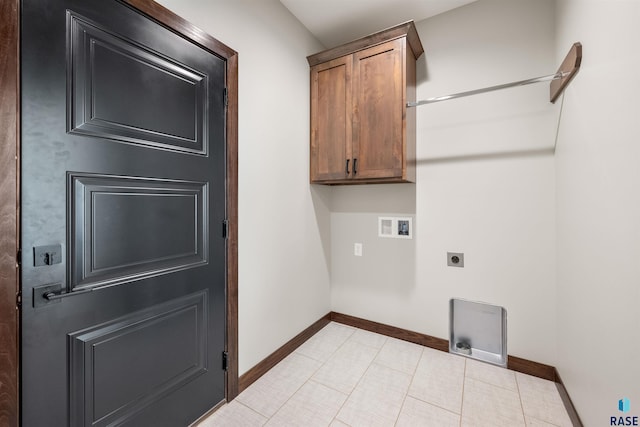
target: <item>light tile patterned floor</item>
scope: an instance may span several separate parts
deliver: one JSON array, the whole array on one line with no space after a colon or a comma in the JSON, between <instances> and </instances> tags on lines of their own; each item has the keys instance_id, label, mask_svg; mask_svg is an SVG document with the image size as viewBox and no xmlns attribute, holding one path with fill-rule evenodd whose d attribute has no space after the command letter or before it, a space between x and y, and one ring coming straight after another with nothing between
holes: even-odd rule
<instances>
[{"instance_id":1,"label":"light tile patterned floor","mask_svg":"<svg viewBox=\"0 0 640 427\"><path fill-rule=\"evenodd\" d=\"M305 426L345 427L370 426L462 427L572 426L554 383L473 360L332 322L320 331L231 402L200 423L197 427Z\"/></svg>"}]
</instances>

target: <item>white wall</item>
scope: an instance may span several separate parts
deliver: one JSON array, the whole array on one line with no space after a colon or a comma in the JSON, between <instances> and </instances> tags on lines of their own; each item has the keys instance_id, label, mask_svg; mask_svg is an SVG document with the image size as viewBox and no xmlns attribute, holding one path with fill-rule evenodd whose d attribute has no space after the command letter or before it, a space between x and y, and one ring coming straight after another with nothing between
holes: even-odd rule
<instances>
[{"instance_id":1,"label":"white wall","mask_svg":"<svg viewBox=\"0 0 640 427\"><path fill-rule=\"evenodd\" d=\"M563 58L572 42L582 41L584 54L581 70L566 92L556 154L557 193L558 313L558 370L586 427L609 425L611 416L630 415L640 416L640 224L640 129L639 125L640 59L637 54L637 43L640 38L640 1L565 1L557 2L557 60ZM624 414L617 411L617 401L624 397L631 399L631 412Z\"/></svg>"},{"instance_id":2,"label":"white wall","mask_svg":"<svg viewBox=\"0 0 640 427\"><path fill-rule=\"evenodd\" d=\"M163 5L207 32L239 53L239 370L241 375L298 333L330 311L328 250L329 244L329 213L325 188L311 189L308 183L309 136L309 67L305 57L324 48L277 0L159 0Z\"/></svg>"},{"instance_id":3,"label":"white wall","mask_svg":"<svg viewBox=\"0 0 640 427\"><path fill-rule=\"evenodd\" d=\"M559 109L548 102L548 85L543 84L418 107L418 167L416 184L341 187L332 189L331 241L332 245L332 310L448 339L448 302L453 296L505 306L508 311L508 354L553 365L556 355L555 220L555 183L553 154ZM556 69L554 26L555 3L550 0L522 1L482 0L416 24L426 52L418 61L418 100L553 73ZM414 217L415 237L411 242L376 238L377 216L390 213L410 214ZM465 252L465 268L446 267L446 251ZM353 257L353 242L363 242L363 258Z\"/></svg>"}]
</instances>

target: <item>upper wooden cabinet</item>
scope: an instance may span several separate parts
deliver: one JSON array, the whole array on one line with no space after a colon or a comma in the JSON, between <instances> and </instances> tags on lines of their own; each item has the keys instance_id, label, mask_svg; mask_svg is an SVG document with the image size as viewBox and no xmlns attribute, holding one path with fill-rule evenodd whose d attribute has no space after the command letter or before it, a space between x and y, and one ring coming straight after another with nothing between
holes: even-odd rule
<instances>
[{"instance_id":1,"label":"upper wooden cabinet","mask_svg":"<svg viewBox=\"0 0 640 427\"><path fill-rule=\"evenodd\" d=\"M310 178L312 183L339 184L405 182L415 182L415 161L416 117L415 108L407 109L406 104L415 100L416 72L416 60L424 51L413 22L409 22L355 41L308 57L311 68L311 127Z\"/></svg>"}]
</instances>

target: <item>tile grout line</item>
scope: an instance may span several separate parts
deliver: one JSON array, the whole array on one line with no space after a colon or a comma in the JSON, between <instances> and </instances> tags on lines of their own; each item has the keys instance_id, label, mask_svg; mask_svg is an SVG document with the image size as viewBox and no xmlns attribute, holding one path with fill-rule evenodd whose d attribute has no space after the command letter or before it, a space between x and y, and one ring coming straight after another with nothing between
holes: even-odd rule
<instances>
[{"instance_id":1,"label":"tile grout line","mask_svg":"<svg viewBox=\"0 0 640 427\"><path fill-rule=\"evenodd\" d=\"M371 334L378 335L384 338L383 344L379 347L374 346L369 344L354 340L354 342L374 349L381 350L389 339L390 337L374 332L363 330L364 329L355 328L357 333L358 330L370 333ZM354 334L352 335L355 335L355 331Z\"/></svg>"},{"instance_id":2,"label":"tile grout line","mask_svg":"<svg viewBox=\"0 0 640 427\"><path fill-rule=\"evenodd\" d=\"M532 415L528 415L524 410L524 406L521 394L519 390L520 399L523 411L523 415L525 419L525 425L526 423L526 418L529 417L543 422L556 427L560 427L560 424L557 424L556 421L561 421L560 419L556 419L556 417L551 417L553 421L549 421L549 419L542 419L536 416ZM568 414L568 412L562 401L561 397L558 395L560 399L561 407L562 410L567 416L572 425L574 424ZM535 393L542 393L544 396L549 394L543 390L539 390ZM518 375L516 375L516 382L518 386L518 391L520 386L518 379ZM528 374L518 373L524 377L530 376ZM536 378L536 380L549 381L547 380Z\"/></svg>"},{"instance_id":3,"label":"tile grout line","mask_svg":"<svg viewBox=\"0 0 640 427\"><path fill-rule=\"evenodd\" d=\"M467 377L466 373L467 367L467 361L465 358L464 363L463 377L462 392L461 398L460 413L459 426L462 427L463 417L464 397L465 386Z\"/></svg>"},{"instance_id":4,"label":"tile grout line","mask_svg":"<svg viewBox=\"0 0 640 427\"><path fill-rule=\"evenodd\" d=\"M410 386L413 382L413 378L414 378L417 371L418 366L424 354L424 351L425 347L423 346L419 346L423 348L421 348L420 357L419 357L415 367L414 367L412 375L412 380L410 384Z\"/></svg>"},{"instance_id":5,"label":"tile grout line","mask_svg":"<svg viewBox=\"0 0 640 427\"><path fill-rule=\"evenodd\" d=\"M242 404L250 409L266 418L266 422L262 425L266 425L282 408L300 389L308 381L305 381L301 386L297 388L295 392L281 405L278 408L271 416L267 416L267 415L262 413L239 400L238 400L240 404ZM280 362L270 369L269 372L283 361L287 359L285 358ZM298 354L298 356L307 357L308 359L315 360L304 355Z\"/></svg>"},{"instance_id":6,"label":"tile grout line","mask_svg":"<svg viewBox=\"0 0 640 427\"><path fill-rule=\"evenodd\" d=\"M343 325L336 322L333 322L342 327L349 328L353 330L351 332L341 344L337 346L335 350L329 355L325 361L318 360L312 357L299 353L299 354L307 357L311 359L322 363L311 375L305 382L303 386L309 382L312 381L317 384L328 388L334 391L339 393L344 394L343 392L332 387L315 380L313 380L313 376L328 363L335 354L344 346L347 341L349 341L358 329L347 325ZM350 396L348 393L345 400L336 413L330 422L337 421L337 415L344 405ZM292 397L293 397L293 394L287 401ZM281 409L279 407L278 411ZM295 391L297 392L299 389Z\"/></svg>"},{"instance_id":7,"label":"tile grout line","mask_svg":"<svg viewBox=\"0 0 640 427\"><path fill-rule=\"evenodd\" d=\"M394 427L396 426L398 422L406 401L406 399L408 395L410 387L413 382L413 375L412 378L406 391L403 398L402 403L400 406L400 411L399 409L397 416L396 414L396 419L394 423Z\"/></svg>"},{"instance_id":8,"label":"tile grout line","mask_svg":"<svg viewBox=\"0 0 640 427\"><path fill-rule=\"evenodd\" d=\"M310 377L301 384L286 400L283 404L278 407L278 408L270 418L269 416L265 425L274 417L278 414L283 407L301 390L302 386L303 387L309 382L311 378L323 365L320 365L310 376ZM303 356L306 357L306 356L299 354L299 356ZM309 357L308 357L309 359L313 360L315 360Z\"/></svg>"},{"instance_id":9,"label":"tile grout line","mask_svg":"<svg viewBox=\"0 0 640 427\"><path fill-rule=\"evenodd\" d=\"M413 378L417 370L417 368L424 352L424 349L428 347L426 347L419 344L412 343L410 343L420 347L420 355L417 362L415 367L413 368L413 372L411 373L397 369L392 366L389 366L378 362L379 365L386 367L400 373L411 375L411 381L410 386L412 382L413 384ZM397 339L392 337L388 337L388 339L383 346L387 343L389 339ZM379 350L382 350L382 346L381 349Z\"/></svg>"},{"instance_id":10,"label":"tile grout line","mask_svg":"<svg viewBox=\"0 0 640 427\"><path fill-rule=\"evenodd\" d=\"M247 405L242 402L238 401L237 403L245 407L251 411L261 416L266 420L264 424L262 425L264 425L268 422L270 418L256 410ZM229 404L228 402L227 405Z\"/></svg>"},{"instance_id":11,"label":"tile grout line","mask_svg":"<svg viewBox=\"0 0 640 427\"><path fill-rule=\"evenodd\" d=\"M297 394L304 385L306 385L309 380L306 380L303 384L294 391L280 407L276 410L272 416L267 418L267 423L266 421L265 426L272 418L276 416L285 405Z\"/></svg>"},{"instance_id":12,"label":"tile grout line","mask_svg":"<svg viewBox=\"0 0 640 427\"><path fill-rule=\"evenodd\" d=\"M417 369L419 364L422 359L424 352L424 346L421 346L420 356L418 359L418 361L415 366L411 375L411 380L408 387L402 402L402 404L400 407L400 411L399 411L394 424L394 427L396 426L399 420L399 418L406 401L406 399L409 395L409 390L410 390L414 380Z\"/></svg>"},{"instance_id":13,"label":"tile grout line","mask_svg":"<svg viewBox=\"0 0 640 427\"><path fill-rule=\"evenodd\" d=\"M220 416L221 411L225 408L228 408L231 403L234 402L248 409L252 412L258 415L266 420L264 426L268 422L270 418L266 415L246 404L236 399L231 402L227 402L217 410L209 416L201 421L194 427L199 427L203 426L206 421L215 418L216 415Z\"/></svg>"},{"instance_id":14,"label":"tile grout line","mask_svg":"<svg viewBox=\"0 0 640 427\"><path fill-rule=\"evenodd\" d=\"M476 381L502 389L508 391L519 394L519 392L517 388L517 382L516 385L516 390L510 389L506 387L496 384L487 381L473 376L467 376L475 381ZM515 383L515 372L513 372L514 381ZM467 377L466 373L466 369L465 372L465 378ZM507 372L512 372L508 370L507 370Z\"/></svg>"},{"instance_id":15,"label":"tile grout line","mask_svg":"<svg viewBox=\"0 0 640 427\"><path fill-rule=\"evenodd\" d=\"M330 360L333 355L348 341L358 328L353 327L346 325L340 324L335 322L331 322L311 337L310 339L314 337L332 323L334 323L339 326L348 329L352 329L351 333L341 344L337 346L335 350L328 356L326 360L320 360L302 353L298 352L299 348L306 343L304 343L297 347L292 353L297 353L319 362L323 365Z\"/></svg>"},{"instance_id":16,"label":"tile grout line","mask_svg":"<svg viewBox=\"0 0 640 427\"><path fill-rule=\"evenodd\" d=\"M455 412L449 409L443 407L439 405L425 400L415 396L407 394L409 398L410 397L413 399L426 404L442 410L454 415L459 416L461 416L461 414Z\"/></svg>"},{"instance_id":17,"label":"tile grout line","mask_svg":"<svg viewBox=\"0 0 640 427\"><path fill-rule=\"evenodd\" d=\"M530 416L529 418L532 419L534 419L543 423L556 427L562 427L559 425L554 423L548 422L550 421L543 420L537 417ZM525 425L526 423L526 417L525 419Z\"/></svg>"},{"instance_id":18,"label":"tile grout line","mask_svg":"<svg viewBox=\"0 0 640 427\"><path fill-rule=\"evenodd\" d=\"M413 399L417 400L428 405L435 407L442 410L460 417L462 416L461 413L457 413L451 410L452 409L445 408L436 403L425 400L417 396L412 395L408 393L406 394ZM424 355L424 350L429 349L433 349L426 346L420 346L423 347L423 353ZM419 362L418 363L415 369L413 377L415 376ZM412 379L409 389L409 391L413 382L413 378ZM466 370L466 358L465 360L465 372ZM463 390L464 388L464 378L463 380Z\"/></svg>"},{"instance_id":19,"label":"tile grout line","mask_svg":"<svg viewBox=\"0 0 640 427\"><path fill-rule=\"evenodd\" d=\"M518 376L515 374L514 374L516 382L516 384L518 395L519 400L521 407L523 418L524 424L526 427L527 420L526 422L526 417L524 409L524 405L522 401L522 396L520 390L520 385L518 380Z\"/></svg>"},{"instance_id":20,"label":"tile grout line","mask_svg":"<svg viewBox=\"0 0 640 427\"><path fill-rule=\"evenodd\" d=\"M320 363L320 366L310 375L308 379L303 382L286 400L283 404L279 406L272 416L268 416L252 408L245 404L244 405L251 409L255 412L263 416L267 419L265 425L276 415L305 384L310 381L313 376L320 369L325 365L338 350L340 348L348 341L355 332L355 328L349 327L353 329L351 333L336 349L325 361L318 360L310 356L294 351L284 359L277 364L272 368L268 371L271 371L277 366L293 354L297 354L295 355L306 358ZM325 384L315 382L321 385ZM242 403L241 401L238 402Z\"/></svg>"},{"instance_id":21,"label":"tile grout line","mask_svg":"<svg viewBox=\"0 0 640 427\"><path fill-rule=\"evenodd\" d=\"M332 418L329 424L329 425L335 421L337 421L350 427L350 426L342 421L337 419L337 415L340 411L344 405L344 404L348 399L350 395L351 394L346 394L341 391L334 388L325 384L319 382L311 378L306 382L313 382L319 385L327 388L337 393L339 393L345 395L346 397L343 403Z\"/></svg>"},{"instance_id":22,"label":"tile grout line","mask_svg":"<svg viewBox=\"0 0 640 427\"><path fill-rule=\"evenodd\" d=\"M336 413L334 419L344 424L348 424L337 418L339 413L340 413L344 406L348 401L352 394L357 388L360 383L373 364L375 360L379 354L383 346L387 343L388 338L386 338L382 346L378 350L372 360L367 367L367 368L363 373L358 381L354 386L351 391L347 396L347 397ZM374 347L368 346L372 349ZM362 345L366 344L358 343ZM357 343L357 341L353 341Z\"/></svg>"},{"instance_id":23,"label":"tile grout line","mask_svg":"<svg viewBox=\"0 0 640 427\"><path fill-rule=\"evenodd\" d=\"M352 332L336 349L327 359L326 361L320 361L309 356L299 353L297 354L299 355L315 361L321 362L320 366L302 383L280 407L276 411L270 418L269 416L265 425L274 417L278 414L283 407L299 392L301 388L305 386L321 368L325 366L325 365L338 350L343 347L346 342L352 337L355 332L355 327ZM333 390L339 392L339 391L327 386L324 384L317 381L313 381L315 383L324 386ZM348 400L348 394L347 397Z\"/></svg>"},{"instance_id":24,"label":"tile grout line","mask_svg":"<svg viewBox=\"0 0 640 427\"><path fill-rule=\"evenodd\" d=\"M308 378L310 379L306 382L312 382L316 384L327 388L333 391L344 395L348 397L351 394L347 394L342 391L338 390L335 388L331 386L318 381L319 380L315 380L312 378Z\"/></svg>"}]
</instances>

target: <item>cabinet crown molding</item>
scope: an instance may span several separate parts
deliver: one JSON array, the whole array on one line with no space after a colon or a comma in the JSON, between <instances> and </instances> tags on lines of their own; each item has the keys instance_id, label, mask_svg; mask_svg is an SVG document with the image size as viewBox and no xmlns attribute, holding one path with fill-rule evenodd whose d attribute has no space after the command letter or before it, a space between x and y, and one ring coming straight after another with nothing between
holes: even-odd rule
<instances>
[{"instance_id":1,"label":"cabinet crown molding","mask_svg":"<svg viewBox=\"0 0 640 427\"><path fill-rule=\"evenodd\" d=\"M310 66L312 66L332 60L345 55L351 54L369 47L399 38L405 37L415 59L419 58L423 54L424 50L413 21L408 21L387 29L321 52L308 56L307 59Z\"/></svg>"}]
</instances>

